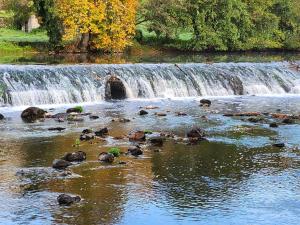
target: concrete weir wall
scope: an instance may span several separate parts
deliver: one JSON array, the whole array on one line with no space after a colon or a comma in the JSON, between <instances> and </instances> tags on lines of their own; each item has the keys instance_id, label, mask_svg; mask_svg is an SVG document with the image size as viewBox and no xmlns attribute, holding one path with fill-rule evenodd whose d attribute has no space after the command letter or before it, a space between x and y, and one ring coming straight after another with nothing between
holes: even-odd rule
<instances>
[{"instance_id":1,"label":"concrete weir wall","mask_svg":"<svg viewBox=\"0 0 300 225\"><path fill-rule=\"evenodd\" d=\"M31 15L28 21L22 28L23 31L27 32L31 32L31 31L40 27L40 25L36 16L35 15Z\"/></svg>"}]
</instances>

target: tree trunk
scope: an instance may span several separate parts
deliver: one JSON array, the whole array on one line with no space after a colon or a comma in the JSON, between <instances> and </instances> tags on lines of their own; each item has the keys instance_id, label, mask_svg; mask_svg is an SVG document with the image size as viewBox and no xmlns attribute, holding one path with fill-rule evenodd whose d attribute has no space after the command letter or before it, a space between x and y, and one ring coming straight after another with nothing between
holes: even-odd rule
<instances>
[{"instance_id":1,"label":"tree trunk","mask_svg":"<svg viewBox=\"0 0 300 225\"><path fill-rule=\"evenodd\" d=\"M84 33L86 34L82 34L81 37L80 44L79 42L78 48L80 52L88 52L90 49L90 45L91 37L90 33Z\"/></svg>"}]
</instances>

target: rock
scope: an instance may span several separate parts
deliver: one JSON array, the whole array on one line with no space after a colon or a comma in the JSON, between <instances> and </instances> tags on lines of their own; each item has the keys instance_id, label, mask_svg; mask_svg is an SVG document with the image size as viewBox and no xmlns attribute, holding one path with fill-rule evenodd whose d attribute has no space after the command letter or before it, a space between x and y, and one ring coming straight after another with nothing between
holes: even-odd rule
<instances>
[{"instance_id":1,"label":"rock","mask_svg":"<svg viewBox=\"0 0 300 225\"><path fill-rule=\"evenodd\" d=\"M100 129L100 130L95 132L95 135L99 137L103 137L109 134L108 128L102 128L104 129Z\"/></svg>"},{"instance_id":2,"label":"rock","mask_svg":"<svg viewBox=\"0 0 300 225\"><path fill-rule=\"evenodd\" d=\"M140 141L144 141L146 140L146 136L144 131L138 131L131 133L129 136L129 141L133 142L138 141L138 142Z\"/></svg>"},{"instance_id":3,"label":"rock","mask_svg":"<svg viewBox=\"0 0 300 225\"><path fill-rule=\"evenodd\" d=\"M73 122L83 122L84 120L84 118L79 116L71 115L67 117L67 120Z\"/></svg>"},{"instance_id":4,"label":"rock","mask_svg":"<svg viewBox=\"0 0 300 225\"><path fill-rule=\"evenodd\" d=\"M283 143L276 143L272 145L275 147L282 148L286 147L285 146L285 144Z\"/></svg>"},{"instance_id":5,"label":"rock","mask_svg":"<svg viewBox=\"0 0 300 225\"><path fill-rule=\"evenodd\" d=\"M0 120L4 120L5 119L4 115L0 114Z\"/></svg>"},{"instance_id":6,"label":"rock","mask_svg":"<svg viewBox=\"0 0 300 225\"><path fill-rule=\"evenodd\" d=\"M88 134L93 133L93 130L91 129L86 129L82 131L82 134Z\"/></svg>"},{"instance_id":7,"label":"rock","mask_svg":"<svg viewBox=\"0 0 300 225\"><path fill-rule=\"evenodd\" d=\"M79 152L67 153L62 159L69 162L80 162L86 160L86 153L82 151L77 151Z\"/></svg>"},{"instance_id":8,"label":"rock","mask_svg":"<svg viewBox=\"0 0 300 225\"><path fill-rule=\"evenodd\" d=\"M138 156L143 154L143 152L139 146L131 146L133 147L129 147L128 152L130 154L134 156Z\"/></svg>"},{"instance_id":9,"label":"rock","mask_svg":"<svg viewBox=\"0 0 300 225\"><path fill-rule=\"evenodd\" d=\"M179 116L187 116L187 113L181 112L176 112L176 115Z\"/></svg>"},{"instance_id":10,"label":"rock","mask_svg":"<svg viewBox=\"0 0 300 225\"><path fill-rule=\"evenodd\" d=\"M52 167L56 169L65 169L73 164L69 163L71 162L61 159L55 159L53 162Z\"/></svg>"},{"instance_id":11,"label":"rock","mask_svg":"<svg viewBox=\"0 0 300 225\"><path fill-rule=\"evenodd\" d=\"M154 114L157 116L162 117L164 117L168 115L165 113L159 112Z\"/></svg>"},{"instance_id":12,"label":"rock","mask_svg":"<svg viewBox=\"0 0 300 225\"><path fill-rule=\"evenodd\" d=\"M56 121L60 123L61 123L65 122L64 118L57 118Z\"/></svg>"},{"instance_id":13,"label":"rock","mask_svg":"<svg viewBox=\"0 0 300 225\"><path fill-rule=\"evenodd\" d=\"M262 117L252 117L248 118L248 121L254 123L256 123L264 120L264 118Z\"/></svg>"},{"instance_id":14,"label":"rock","mask_svg":"<svg viewBox=\"0 0 300 225\"><path fill-rule=\"evenodd\" d=\"M278 124L274 122L275 123L271 123L269 126L272 128L277 128L278 126Z\"/></svg>"},{"instance_id":15,"label":"rock","mask_svg":"<svg viewBox=\"0 0 300 225\"><path fill-rule=\"evenodd\" d=\"M57 197L57 202L58 200L59 205L63 205L68 206L72 204L77 203L81 201L81 198L78 196L73 197L69 195L65 194L62 194Z\"/></svg>"},{"instance_id":16,"label":"rock","mask_svg":"<svg viewBox=\"0 0 300 225\"><path fill-rule=\"evenodd\" d=\"M99 116L94 115L90 115L89 117L91 120L95 120L99 119Z\"/></svg>"},{"instance_id":17,"label":"rock","mask_svg":"<svg viewBox=\"0 0 300 225\"><path fill-rule=\"evenodd\" d=\"M150 141L151 145L160 147L163 146L165 138L164 140L164 138L160 136L155 136L157 137L150 137L149 139L149 143Z\"/></svg>"},{"instance_id":18,"label":"rock","mask_svg":"<svg viewBox=\"0 0 300 225\"><path fill-rule=\"evenodd\" d=\"M283 120L282 123L287 124L293 124L294 122L294 120L290 118L287 118Z\"/></svg>"},{"instance_id":19,"label":"rock","mask_svg":"<svg viewBox=\"0 0 300 225\"><path fill-rule=\"evenodd\" d=\"M114 159L114 155L110 153L106 153L104 152L100 154L98 158L100 160L98 161L109 163L113 163Z\"/></svg>"},{"instance_id":20,"label":"rock","mask_svg":"<svg viewBox=\"0 0 300 225\"><path fill-rule=\"evenodd\" d=\"M27 122L33 122L37 120L45 117L45 115L47 112L42 109L35 107L30 107L26 109L22 112L21 117L21 118Z\"/></svg>"},{"instance_id":21,"label":"rock","mask_svg":"<svg viewBox=\"0 0 300 225\"><path fill-rule=\"evenodd\" d=\"M128 162L121 161L117 164L122 165L126 165L127 163Z\"/></svg>"},{"instance_id":22,"label":"rock","mask_svg":"<svg viewBox=\"0 0 300 225\"><path fill-rule=\"evenodd\" d=\"M259 116L263 115L259 112L247 112L243 113L231 113L225 114L222 116L231 117L236 117L240 116L241 117L246 116L244 117L255 116Z\"/></svg>"},{"instance_id":23,"label":"rock","mask_svg":"<svg viewBox=\"0 0 300 225\"><path fill-rule=\"evenodd\" d=\"M125 123L131 122L131 120L124 118L116 118L112 119L112 122L116 122Z\"/></svg>"},{"instance_id":24,"label":"rock","mask_svg":"<svg viewBox=\"0 0 300 225\"><path fill-rule=\"evenodd\" d=\"M210 100L206 99L201 99L200 102L200 106L203 106L210 107L212 103L211 102Z\"/></svg>"},{"instance_id":25,"label":"rock","mask_svg":"<svg viewBox=\"0 0 300 225\"><path fill-rule=\"evenodd\" d=\"M59 131L60 132L66 129L67 128L58 127L55 127L47 129L50 131Z\"/></svg>"},{"instance_id":26,"label":"rock","mask_svg":"<svg viewBox=\"0 0 300 225\"><path fill-rule=\"evenodd\" d=\"M147 106L144 108L150 110L157 109L160 107L154 106L149 105L151 106Z\"/></svg>"},{"instance_id":27,"label":"rock","mask_svg":"<svg viewBox=\"0 0 300 225\"><path fill-rule=\"evenodd\" d=\"M92 133L87 133L89 134L84 134L80 135L80 140L83 141L87 141L91 140L95 138L95 135Z\"/></svg>"},{"instance_id":28,"label":"rock","mask_svg":"<svg viewBox=\"0 0 300 225\"><path fill-rule=\"evenodd\" d=\"M149 114L147 111L143 110L142 109L139 113L140 116L141 114L141 116Z\"/></svg>"},{"instance_id":29,"label":"rock","mask_svg":"<svg viewBox=\"0 0 300 225\"><path fill-rule=\"evenodd\" d=\"M129 119L123 118L121 118L117 121L121 123L127 123L132 121Z\"/></svg>"},{"instance_id":30,"label":"rock","mask_svg":"<svg viewBox=\"0 0 300 225\"><path fill-rule=\"evenodd\" d=\"M187 137L190 138L195 138L202 139L205 135L204 131L200 128L196 127L197 128L194 128L187 133Z\"/></svg>"},{"instance_id":31,"label":"rock","mask_svg":"<svg viewBox=\"0 0 300 225\"><path fill-rule=\"evenodd\" d=\"M79 107L77 108L71 108L67 109L66 113L70 114L71 113L81 113L82 111L83 110Z\"/></svg>"},{"instance_id":32,"label":"rock","mask_svg":"<svg viewBox=\"0 0 300 225\"><path fill-rule=\"evenodd\" d=\"M285 119L290 118L290 115L279 113L275 113L271 114L272 117L276 119Z\"/></svg>"}]
</instances>

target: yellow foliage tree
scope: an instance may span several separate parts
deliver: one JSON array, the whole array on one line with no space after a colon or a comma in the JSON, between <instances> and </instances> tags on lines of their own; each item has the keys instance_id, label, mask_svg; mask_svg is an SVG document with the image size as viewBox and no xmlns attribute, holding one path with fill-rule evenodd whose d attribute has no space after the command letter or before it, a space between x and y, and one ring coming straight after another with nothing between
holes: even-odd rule
<instances>
[{"instance_id":1,"label":"yellow foliage tree","mask_svg":"<svg viewBox=\"0 0 300 225\"><path fill-rule=\"evenodd\" d=\"M95 50L102 50L108 52L121 52L128 46L131 44L131 40L135 33L135 20L137 4L137 0L55 0L57 14L63 23L64 31L64 35L63 37L64 41L77 41L78 47L82 50L86 49Z\"/></svg>"}]
</instances>

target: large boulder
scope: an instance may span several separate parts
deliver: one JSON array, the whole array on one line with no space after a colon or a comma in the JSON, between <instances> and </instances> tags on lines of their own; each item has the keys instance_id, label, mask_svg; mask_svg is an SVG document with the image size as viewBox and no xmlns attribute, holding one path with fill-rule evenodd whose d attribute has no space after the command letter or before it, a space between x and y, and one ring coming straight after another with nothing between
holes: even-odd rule
<instances>
[{"instance_id":1,"label":"large boulder","mask_svg":"<svg viewBox=\"0 0 300 225\"><path fill-rule=\"evenodd\" d=\"M89 134L81 134L80 137L80 141L89 141L94 139L95 137L96 136L92 133L87 133Z\"/></svg>"},{"instance_id":2,"label":"large boulder","mask_svg":"<svg viewBox=\"0 0 300 225\"><path fill-rule=\"evenodd\" d=\"M98 158L100 160L98 161L109 163L113 163L114 159L115 158L113 154L104 152L100 154Z\"/></svg>"},{"instance_id":3,"label":"large boulder","mask_svg":"<svg viewBox=\"0 0 300 225\"><path fill-rule=\"evenodd\" d=\"M30 107L26 109L22 112L21 117L24 120L28 122L33 122L39 119L44 118L46 113L48 113L44 110L36 107Z\"/></svg>"},{"instance_id":4,"label":"large boulder","mask_svg":"<svg viewBox=\"0 0 300 225\"><path fill-rule=\"evenodd\" d=\"M82 151L77 151L79 152L67 153L62 159L69 162L80 162L86 160L86 153Z\"/></svg>"},{"instance_id":5,"label":"large boulder","mask_svg":"<svg viewBox=\"0 0 300 225\"><path fill-rule=\"evenodd\" d=\"M5 119L4 114L3 116L0 112L0 120L4 120Z\"/></svg>"},{"instance_id":6,"label":"large boulder","mask_svg":"<svg viewBox=\"0 0 300 225\"><path fill-rule=\"evenodd\" d=\"M59 170L65 169L73 164L69 163L71 162L61 159L55 159L53 162L52 167L55 169L61 169Z\"/></svg>"},{"instance_id":7,"label":"large boulder","mask_svg":"<svg viewBox=\"0 0 300 225\"><path fill-rule=\"evenodd\" d=\"M130 135L129 133L129 141L134 142L142 142L146 140L146 136L144 131L138 131L134 132L133 131Z\"/></svg>"},{"instance_id":8,"label":"large boulder","mask_svg":"<svg viewBox=\"0 0 300 225\"><path fill-rule=\"evenodd\" d=\"M77 203L81 201L81 198L78 196L73 197L69 195L65 194L62 194L57 197L57 202L58 200L59 205L63 205L68 206L72 204Z\"/></svg>"}]
</instances>

